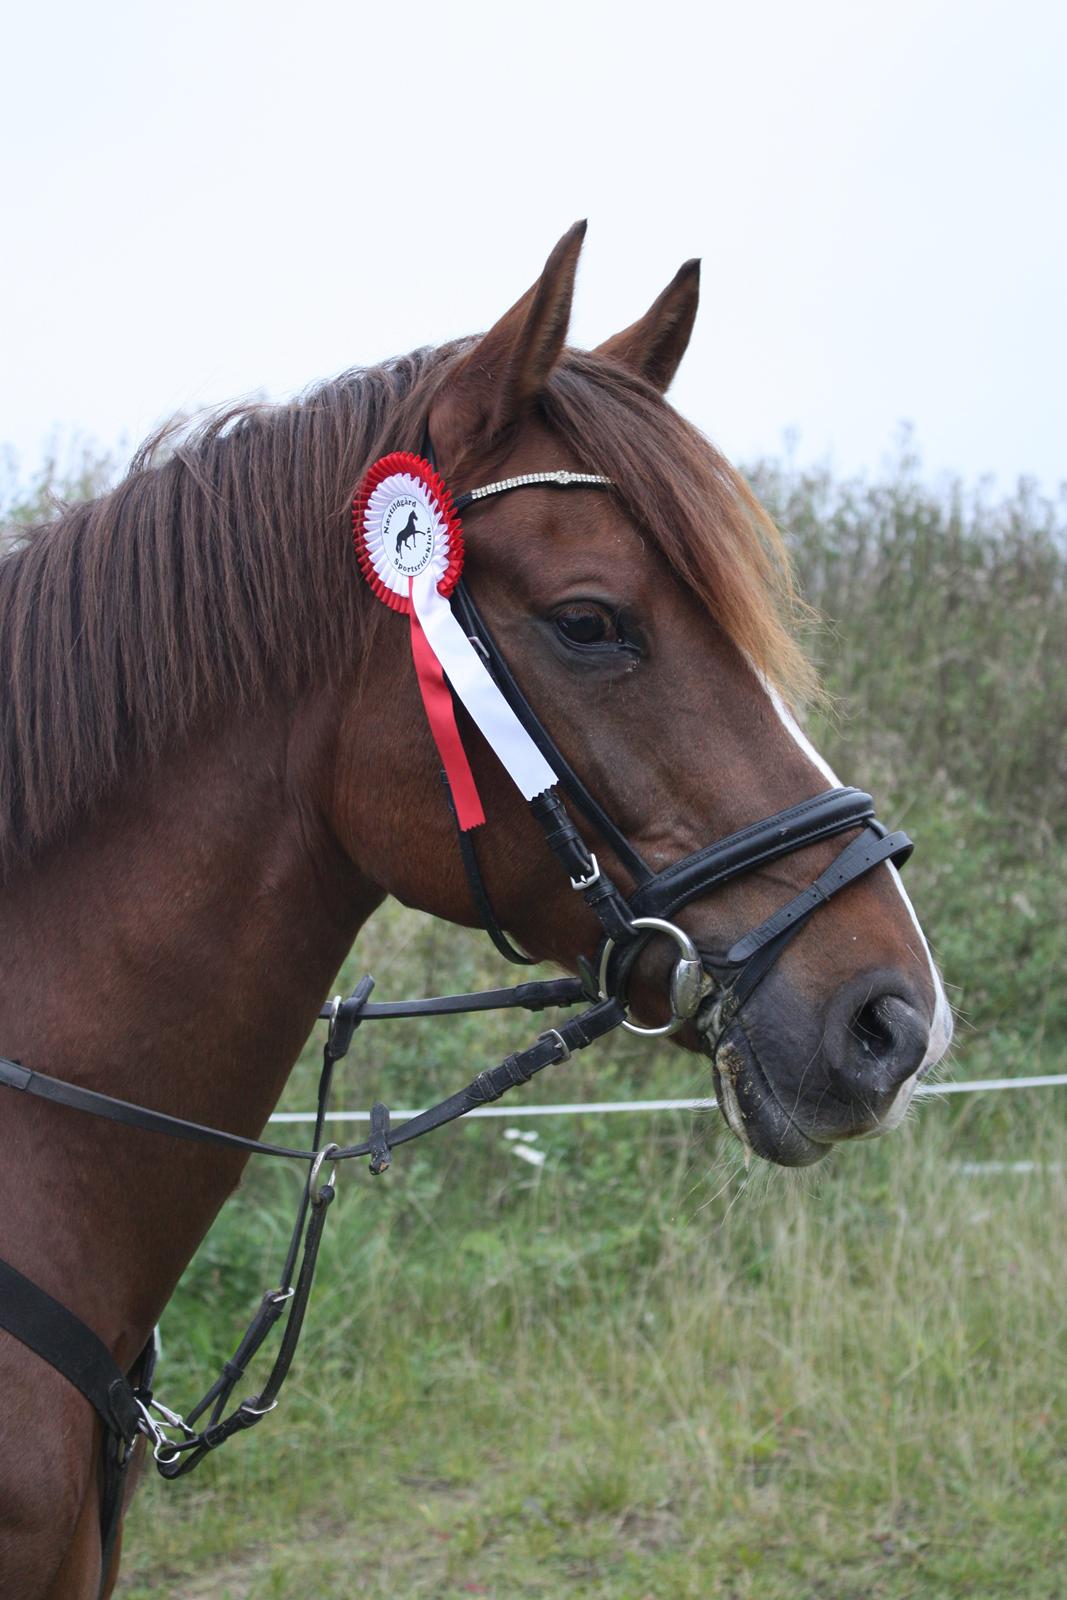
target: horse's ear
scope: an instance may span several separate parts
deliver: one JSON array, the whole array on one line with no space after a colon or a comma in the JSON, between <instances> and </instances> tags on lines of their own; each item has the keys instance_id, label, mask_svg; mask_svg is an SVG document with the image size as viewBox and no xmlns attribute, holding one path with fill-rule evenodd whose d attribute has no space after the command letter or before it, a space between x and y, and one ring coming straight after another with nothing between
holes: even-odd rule
<instances>
[{"instance_id":1,"label":"horse's ear","mask_svg":"<svg viewBox=\"0 0 1067 1600\"><path fill-rule=\"evenodd\" d=\"M699 301L700 260L694 259L685 263L643 317L599 346L595 352L638 374L663 393L668 389L689 343Z\"/></svg>"},{"instance_id":2,"label":"horse's ear","mask_svg":"<svg viewBox=\"0 0 1067 1600\"><path fill-rule=\"evenodd\" d=\"M450 472L465 452L491 443L533 406L561 352L569 323L577 263L586 229L585 220L574 224L552 250L540 277L513 307L476 343L446 380L429 413L430 430L437 453Z\"/></svg>"}]
</instances>

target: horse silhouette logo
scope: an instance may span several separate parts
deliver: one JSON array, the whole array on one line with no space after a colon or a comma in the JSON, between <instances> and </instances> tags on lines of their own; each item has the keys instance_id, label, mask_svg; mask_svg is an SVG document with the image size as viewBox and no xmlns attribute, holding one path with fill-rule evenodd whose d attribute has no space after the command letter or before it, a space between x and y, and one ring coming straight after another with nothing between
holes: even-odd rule
<instances>
[{"instance_id":1,"label":"horse silhouette logo","mask_svg":"<svg viewBox=\"0 0 1067 1600\"><path fill-rule=\"evenodd\" d=\"M417 534L421 531L417 525L415 508L410 511L406 525L396 534L396 555L398 559L405 547L409 545L414 547Z\"/></svg>"},{"instance_id":2,"label":"horse silhouette logo","mask_svg":"<svg viewBox=\"0 0 1067 1600\"><path fill-rule=\"evenodd\" d=\"M410 578L422 572L432 560L435 546L435 527L433 513L416 495L403 494L393 500L382 519L381 532L383 551L401 577Z\"/></svg>"}]
</instances>

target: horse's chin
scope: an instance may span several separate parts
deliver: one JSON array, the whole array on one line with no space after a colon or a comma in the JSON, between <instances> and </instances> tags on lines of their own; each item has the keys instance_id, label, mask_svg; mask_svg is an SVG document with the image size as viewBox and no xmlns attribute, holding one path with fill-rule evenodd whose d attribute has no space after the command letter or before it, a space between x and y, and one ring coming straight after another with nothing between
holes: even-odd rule
<instances>
[{"instance_id":1,"label":"horse's chin","mask_svg":"<svg viewBox=\"0 0 1067 1600\"><path fill-rule=\"evenodd\" d=\"M829 1153L830 1145L807 1134L781 1105L750 1046L739 1029L732 1029L715 1045L709 1040L706 1046L711 1057L718 1105L727 1124L744 1149L778 1165L795 1167L812 1165Z\"/></svg>"},{"instance_id":2,"label":"horse's chin","mask_svg":"<svg viewBox=\"0 0 1067 1600\"><path fill-rule=\"evenodd\" d=\"M717 1101L725 1121L746 1151L785 1167L809 1166L824 1158L835 1143L876 1138L896 1128L904 1118L922 1070L902 1084L889 1109L879 1118L855 1112L844 1120L812 1128L803 1126L801 1102L796 1094L790 1097L794 1109L788 1109L745 1031L735 1022L718 1035L710 1019L701 1031L702 1047L712 1062Z\"/></svg>"}]
</instances>

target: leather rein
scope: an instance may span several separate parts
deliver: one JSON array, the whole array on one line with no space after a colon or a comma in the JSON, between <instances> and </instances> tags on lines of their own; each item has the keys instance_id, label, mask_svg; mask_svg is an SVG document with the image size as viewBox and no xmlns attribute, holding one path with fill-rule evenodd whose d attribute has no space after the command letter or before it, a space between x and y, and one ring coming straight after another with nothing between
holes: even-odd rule
<instances>
[{"instance_id":1,"label":"leather rein","mask_svg":"<svg viewBox=\"0 0 1067 1600\"><path fill-rule=\"evenodd\" d=\"M670 1034L701 1015L719 1038L788 944L822 904L885 861L902 864L913 850L905 832L890 832L876 819L871 796L854 788L832 788L703 848L654 873L569 764L526 698L462 581L452 596L453 611L513 710L558 776L558 783L528 803L573 888L598 917L603 935L594 962L582 958L579 977L530 982L478 993L394 1002L371 1002L374 979L365 976L347 999L339 996L318 1015L328 1023L311 1148L294 1148L244 1137L105 1095L0 1057L0 1085L150 1133L307 1163L308 1173L279 1284L266 1292L234 1355L197 1405L183 1417L152 1395L153 1342L128 1374L121 1371L101 1339L69 1310L7 1264L0 1262L0 1325L67 1377L94 1407L103 1424L102 1587L106 1581L123 1502L125 1475L137 1438L148 1438L160 1474L170 1479L186 1474L234 1433L246 1430L275 1408L301 1332L324 1225L341 1162L366 1157L373 1175L388 1169L393 1150L487 1104L621 1026L646 1034ZM384 1103L372 1106L369 1138L346 1147L324 1141L334 1067L347 1053L356 1029L368 1021L516 1008L532 1011L584 1003L585 1008L439 1102L394 1127ZM718 956L700 950L672 918L691 901L781 857L846 832L856 835L813 883ZM670 1021L655 1029L628 1021L626 987L633 965L655 937L669 937L677 951L669 983ZM528 474L490 484L455 498L457 512L486 497L527 489L612 489L609 478L560 470ZM512 962L531 964L500 928L484 884L472 837L456 829L474 903L496 948ZM267 1336L284 1314L285 1326L270 1374L257 1392L228 1410L234 1390ZM617 888L570 818L565 801L570 801L633 881L627 895Z\"/></svg>"}]
</instances>

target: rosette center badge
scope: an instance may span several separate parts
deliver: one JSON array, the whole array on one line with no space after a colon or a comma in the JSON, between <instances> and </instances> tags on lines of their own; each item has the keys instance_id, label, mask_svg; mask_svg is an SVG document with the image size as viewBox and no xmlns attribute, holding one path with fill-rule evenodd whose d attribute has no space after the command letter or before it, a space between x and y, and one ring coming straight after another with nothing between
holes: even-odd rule
<instances>
[{"instance_id":1,"label":"rosette center badge","mask_svg":"<svg viewBox=\"0 0 1067 1600\"><path fill-rule=\"evenodd\" d=\"M412 577L424 570L431 560L434 549L434 530L430 513L425 505L411 494L403 494L391 502L383 515L381 525L382 541L397 570L406 577Z\"/></svg>"}]
</instances>

